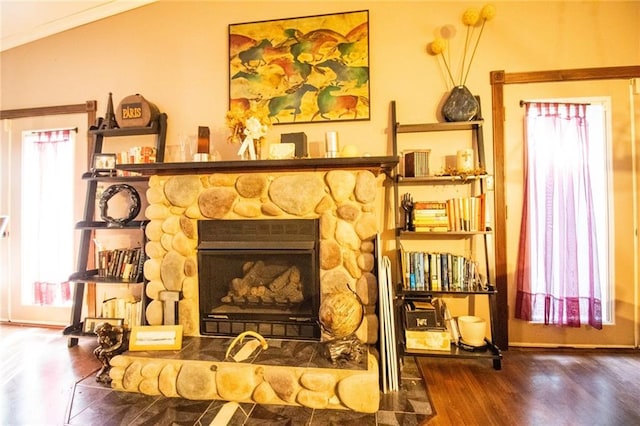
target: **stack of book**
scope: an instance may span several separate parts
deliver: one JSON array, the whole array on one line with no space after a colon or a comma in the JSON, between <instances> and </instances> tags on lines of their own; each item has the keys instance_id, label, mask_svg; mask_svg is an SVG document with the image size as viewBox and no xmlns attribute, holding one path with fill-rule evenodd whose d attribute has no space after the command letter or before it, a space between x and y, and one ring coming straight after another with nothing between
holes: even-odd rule
<instances>
[{"instance_id":1,"label":"stack of book","mask_svg":"<svg viewBox=\"0 0 640 426\"><path fill-rule=\"evenodd\" d=\"M480 232L485 231L485 196L482 194L477 196L454 198L443 201L417 201L413 203L413 223L417 232Z\"/></svg>"},{"instance_id":2,"label":"stack of book","mask_svg":"<svg viewBox=\"0 0 640 426\"><path fill-rule=\"evenodd\" d=\"M122 318L126 328L130 328L132 326L141 325L142 321L142 302L133 298L114 298L103 300L102 305L101 316L104 318Z\"/></svg>"},{"instance_id":3,"label":"stack of book","mask_svg":"<svg viewBox=\"0 0 640 426\"><path fill-rule=\"evenodd\" d=\"M414 203L414 211L413 209L415 230L418 232L445 232L450 231L450 222L447 209L447 202L431 201L419 201Z\"/></svg>"},{"instance_id":4,"label":"stack of book","mask_svg":"<svg viewBox=\"0 0 640 426\"><path fill-rule=\"evenodd\" d=\"M468 258L450 253L407 251L400 249L400 256L403 275L403 289L411 291L482 291L482 281L475 262Z\"/></svg>"},{"instance_id":5,"label":"stack of book","mask_svg":"<svg viewBox=\"0 0 640 426\"><path fill-rule=\"evenodd\" d=\"M103 250L98 252L98 276L100 277L120 279L125 281L136 282L140 280L142 273L144 261L144 254L141 248L126 248L110 250Z\"/></svg>"},{"instance_id":6,"label":"stack of book","mask_svg":"<svg viewBox=\"0 0 640 426\"><path fill-rule=\"evenodd\" d=\"M450 199L446 201L448 217L449 219L448 223L451 231L463 231L476 232L485 230L485 196L482 194L477 196Z\"/></svg>"}]
</instances>

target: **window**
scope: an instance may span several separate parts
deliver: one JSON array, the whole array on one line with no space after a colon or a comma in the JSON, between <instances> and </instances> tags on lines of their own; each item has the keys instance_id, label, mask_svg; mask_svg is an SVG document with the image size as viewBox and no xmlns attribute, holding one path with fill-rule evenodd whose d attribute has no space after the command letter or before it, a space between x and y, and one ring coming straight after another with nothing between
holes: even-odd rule
<instances>
[{"instance_id":1,"label":"window","mask_svg":"<svg viewBox=\"0 0 640 426\"><path fill-rule=\"evenodd\" d=\"M587 323L599 329L603 323L611 323L612 281L610 271L609 216L609 188L610 154L608 115L608 99L597 99L586 104L541 101L528 103L525 124L525 180L522 228L517 274L518 291L516 302L516 317L530 321L561 325L576 326Z\"/></svg>"},{"instance_id":2,"label":"window","mask_svg":"<svg viewBox=\"0 0 640 426\"><path fill-rule=\"evenodd\" d=\"M73 184L75 133L70 130L27 131L23 134L22 165L21 225L22 239L22 304L56 306L69 304L71 297L68 277L73 268Z\"/></svg>"}]
</instances>

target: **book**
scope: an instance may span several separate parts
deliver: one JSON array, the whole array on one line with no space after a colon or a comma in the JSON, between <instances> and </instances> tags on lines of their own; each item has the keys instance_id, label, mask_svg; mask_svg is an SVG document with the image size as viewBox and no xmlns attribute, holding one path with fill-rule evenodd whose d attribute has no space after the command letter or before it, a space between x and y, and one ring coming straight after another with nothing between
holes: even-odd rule
<instances>
[{"instance_id":1,"label":"book","mask_svg":"<svg viewBox=\"0 0 640 426\"><path fill-rule=\"evenodd\" d=\"M419 150L417 151L410 151L404 153L404 177L424 177L429 175L429 156L430 150Z\"/></svg>"},{"instance_id":2,"label":"book","mask_svg":"<svg viewBox=\"0 0 640 426\"><path fill-rule=\"evenodd\" d=\"M446 203L446 209L448 216L448 222L451 231L475 232L480 232L486 230L485 198L484 193L478 196L455 198L449 199Z\"/></svg>"},{"instance_id":3,"label":"book","mask_svg":"<svg viewBox=\"0 0 640 426\"><path fill-rule=\"evenodd\" d=\"M438 282L437 271L438 267L437 262L437 257L435 253L431 253L429 254L430 264L430 290L438 290Z\"/></svg>"},{"instance_id":4,"label":"book","mask_svg":"<svg viewBox=\"0 0 640 426\"><path fill-rule=\"evenodd\" d=\"M450 230L449 217L446 201L418 201L414 203L414 224L417 232L445 232Z\"/></svg>"}]
</instances>

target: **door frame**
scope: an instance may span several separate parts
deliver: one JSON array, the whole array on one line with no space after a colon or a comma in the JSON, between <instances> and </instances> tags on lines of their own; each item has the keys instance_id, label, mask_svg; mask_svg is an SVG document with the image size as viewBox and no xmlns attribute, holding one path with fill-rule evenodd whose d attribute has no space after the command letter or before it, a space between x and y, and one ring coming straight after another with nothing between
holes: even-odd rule
<instances>
[{"instance_id":1,"label":"door frame","mask_svg":"<svg viewBox=\"0 0 640 426\"><path fill-rule=\"evenodd\" d=\"M494 225L496 282L497 296L497 315L498 321L494 338L495 343L502 348L508 348L508 323L509 317L508 302L506 218L505 175L505 125L504 86L511 84L521 84L578 81L596 80L629 79L640 78L640 66L623 66L619 67L609 67L521 72L507 73L503 70L489 72L492 92L492 116L494 167L494 193L495 216ZM638 318L635 318L636 325L635 337L636 345L638 341ZM637 281L637 271L635 276Z\"/></svg>"},{"instance_id":2,"label":"door frame","mask_svg":"<svg viewBox=\"0 0 640 426\"><path fill-rule=\"evenodd\" d=\"M87 114L87 131L95 124L96 120L97 103L94 99L84 103L41 107L4 110L0 110L0 120L8 120L24 118L33 118L51 116L77 114ZM0 294L0 303L5 304L8 309L11 309L11 300L2 301L3 297L10 297L3 290ZM92 140L87 133L84 143L92 144ZM87 164L89 164L92 150L90 148L87 152ZM4 281L8 282L9 275L8 271L2 271L3 275L6 273ZM7 317L10 321L10 311L6 312Z\"/></svg>"}]
</instances>

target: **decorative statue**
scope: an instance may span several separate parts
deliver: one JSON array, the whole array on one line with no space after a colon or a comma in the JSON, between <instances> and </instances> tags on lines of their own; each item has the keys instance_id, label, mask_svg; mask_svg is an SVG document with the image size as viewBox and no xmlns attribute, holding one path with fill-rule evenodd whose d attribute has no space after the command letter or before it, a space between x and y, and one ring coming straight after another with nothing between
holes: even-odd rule
<instances>
[{"instance_id":1,"label":"decorative statue","mask_svg":"<svg viewBox=\"0 0 640 426\"><path fill-rule=\"evenodd\" d=\"M402 196L401 206L404 211L404 231L415 231L414 216L414 204L413 199L411 195L407 193Z\"/></svg>"},{"instance_id":2,"label":"decorative statue","mask_svg":"<svg viewBox=\"0 0 640 426\"><path fill-rule=\"evenodd\" d=\"M257 159L256 146L255 148L254 142L259 141L267 134L267 125L261 123L259 119L253 116L248 118L245 124L245 128L243 132L245 136L245 138L242 143L237 155L242 156L248 150L250 159L253 160Z\"/></svg>"},{"instance_id":3,"label":"decorative statue","mask_svg":"<svg viewBox=\"0 0 640 426\"><path fill-rule=\"evenodd\" d=\"M113 326L109 323L105 322L97 325L95 329L98 339L99 346L94 350L94 354L102 363L102 367L96 377L96 381L105 384L110 384L112 380L109 374L111 368L110 361L113 357L124 352L128 349L128 342L123 328L118 326Z\"/></svg>"},{"instance_id":4,"label":"decorative statue","mask_svg":"<svg viewBox=\"0 0 640 426\"><path fill-rule=\"evenodd\" d=\"M363 361L363 356L365 356L367 352L366 346L357 338L355 334L351 334L351 335L344 337L324 342L325 354L331 360L334 365L343 364L350 361L359 364Z\"/></svg>"},{"instance_id":5,"label":"decorative statue","mask_svg":"<svg viewBox=\"0 0 640 426\"><path fill-rule=\"evenodd\" d=\"M364 315L364 307L359 297L345 285L344 290L325 295L319 311L319 319L324 331L333 339L323 342L325 355L330 359L333 364L340 364L350 361L360 364L363 355L367 353L367 349L356 336L355 332L363 321Z\"/></svg>"}]
</instances>

